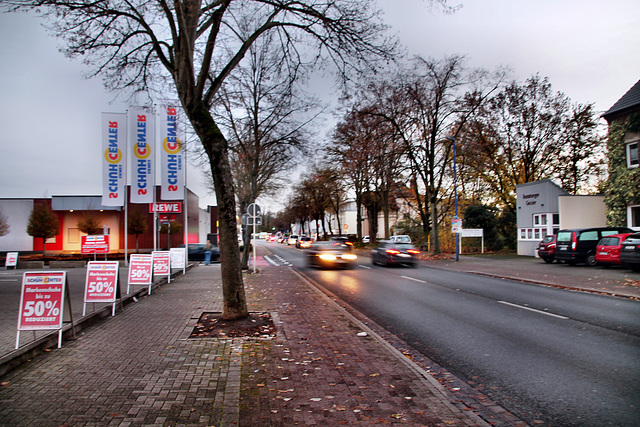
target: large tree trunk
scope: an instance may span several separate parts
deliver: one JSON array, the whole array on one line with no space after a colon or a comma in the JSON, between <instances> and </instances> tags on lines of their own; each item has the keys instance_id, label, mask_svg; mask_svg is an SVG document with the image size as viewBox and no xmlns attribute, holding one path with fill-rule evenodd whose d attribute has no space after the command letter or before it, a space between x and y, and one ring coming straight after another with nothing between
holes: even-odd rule
<instances>
[{"instance_id":1,"label":"large tree trunk","mask_svg":"<svg viewBox=\"0 0 640 427\"><path fill-rule=\"evenodd\" d=\"M248 312L242 276L239 248L237 238L237 227L235 193L228 155L228 147L227 142L208 111L201 103L188 112L192 124L201 141L209 159L218 206L221 271L223 286L223 319L240 319L248 316Z\"/></svg>"}]
</instances>

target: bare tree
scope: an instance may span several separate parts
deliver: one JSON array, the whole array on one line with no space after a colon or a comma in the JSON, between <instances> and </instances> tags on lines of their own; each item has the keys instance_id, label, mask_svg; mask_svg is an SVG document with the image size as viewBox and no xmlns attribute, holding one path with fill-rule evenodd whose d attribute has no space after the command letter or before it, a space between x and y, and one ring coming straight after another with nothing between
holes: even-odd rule
<instances>
[{"instance_id":1,"label":"bare tree","mask_svg":"<svg viewBox=\"0 0 640 427\"><path fill-rule=\"evenodd\" d=\"M390 59L394 46L384 35L385 28L379 20L378 12L369 0L303 0L294 2L282 0L187 0L172 2L164 0L138 0L123 2L111 0L80 1L74 0L6 0L3 9L36 9L48 16L51 30L66 41L66 54L81 58L94 69L94 75L102 75L108 87L115 90L125 89L146 92L155 88L173 88L208 157L219 209L221 255L223 290L223 316L228 319L242 318L248 315L236 235L236 202L227 141L211 113L215 99L222 85L235 70L255 42L269 32L277 32L283 54L291 64L329 59L336 65L339 73L345 77L355 70L372 64L372 58ZM302 46L315 49L305 51Z\"/></svg>"},{"instance_id":2,"label":"bare tree","mask_svg":"<svg viewBox=\"0 0 640 427\"><path fill-rule=\"evenodd\" d=\"M2 236L6 235L10 233L10 226L7 218L3 211L0 208L0 236Z\"/></svg>"},{"instance_id":3,"label":"bare tree","mask_svg":"<svg viewBox=\"0 0 640 427\"><path fill-rule=\"evenodd\" d=\"M452 181L452 145L448 137L457 135L463 125L501 83L504 74L500 72L491 78L484 71L467 69L462 56L452 56L439 60L415 57L412 69L401 71L395 81L380 81L372 83L361 94L367 105L376 106L365 111L371 115L379 117L391 124L398 138L404 145L404 152L411 169L411 188L417 192L424 191L424 199L416 194L417 208L421 217L425 234L431 229L431 243L435 253L440 253L439 225L445 215L440 202L447 199L450 193L448 184Z\"/></svg>"}]
</instances>

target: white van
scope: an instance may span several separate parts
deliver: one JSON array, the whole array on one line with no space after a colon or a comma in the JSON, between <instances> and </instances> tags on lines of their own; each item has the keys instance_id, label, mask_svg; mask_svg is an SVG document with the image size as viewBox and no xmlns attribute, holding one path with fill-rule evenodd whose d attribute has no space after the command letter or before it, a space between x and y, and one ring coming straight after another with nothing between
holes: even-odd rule
<instances>
[{"instance_id":1,"label":"white van","mask_svg":"<svg viewBox=\"0 0 640 427\"><path fill-rule=\"evenodd\" d=\"M389 241L393 242L404 243L412 243L411 240L410 236L406 235L394 235L389 238Z\"/></svg>"}]
</instances>

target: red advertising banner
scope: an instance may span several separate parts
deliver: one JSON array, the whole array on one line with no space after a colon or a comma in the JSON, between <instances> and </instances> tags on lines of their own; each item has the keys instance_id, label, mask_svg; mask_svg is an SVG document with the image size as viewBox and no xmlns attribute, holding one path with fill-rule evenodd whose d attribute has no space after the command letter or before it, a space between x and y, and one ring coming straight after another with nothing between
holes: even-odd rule
<instances>
[{"instance_id":1,"label":"red advertising banner","mask_svg":"<svg viewBox=\"0 0 640 427\"><path fill-rule=\"evenodd\" d=\"M25 272L23 276L22 290L19 310L18 327L18 331L25 330L44 330L61 329L63 324L63 313L66 278L66 272Z\"/></svg>"},{"instance_id":2,"label":"red advertising banner","mask_svg":"<svg viewBox=\"0 0 640 427\"><path fill-rule=\"evenodd\" d=\"M81 254L108 254L110 250L109 249L109 235L82 235L81 238Z\"/></svg>"},{"instance_id":3,"label":"red advertising banner","mask_svg":"<svg viewBox=\"0 0 640 427\"><path fill-rule=\"evenodd\" d=\"M119 261L105 261L103 262L89 262L87 266L87 270L85 290L85 303L105 302L112 303L116 301L117 292Z\"/></svg>"},{"instance_id":4,"label":"red advertising banner","mask_svg":"<svg viewBox=\"0 0 640 427\"><path fill-rule=\"evenodd\" d=\"M181 213L181 202L160 202L156 203L149 203L149 213L155 213L153 212L164 213Z\"/></svg>"},{"instance_id":5,"label":"red advertising banner","mask_svg":"<svg viewBox=\"0 0 640 427\"><path fill-rule=\"evenodd\" d=\"M153 276L170 276L171 271L170 264L170 251L152 251L153 261Z\"/></svg>"},{"instance_id":6,"label":"red advertising banner","mask_svg":"<svg viewBox=\"0 0 640 427\"><path fill-rule=\"evenodd\" d=\"M129 271L127 293L128 294L130 285L149 285L149 295L151 292L153 265L153 259L152 255L138 254L131 254L129 264Z\"/></svg>"}]
</instances>

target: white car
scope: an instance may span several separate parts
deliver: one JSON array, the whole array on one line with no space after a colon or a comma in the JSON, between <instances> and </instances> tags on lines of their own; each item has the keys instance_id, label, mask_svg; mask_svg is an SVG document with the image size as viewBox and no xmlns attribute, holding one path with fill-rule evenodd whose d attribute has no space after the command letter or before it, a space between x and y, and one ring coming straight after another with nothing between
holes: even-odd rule
<instances>
[{"instance_id":1,"label":"white car","mask_svg":"<svg viewBox=\"0 0 640 427\"><path fill-rule=\"evenodd\" d=\"M389 238L389 241L393 242L402 243L412 243L410 236L406 235L394 235Z\"/></svg>"}]
</instances>

